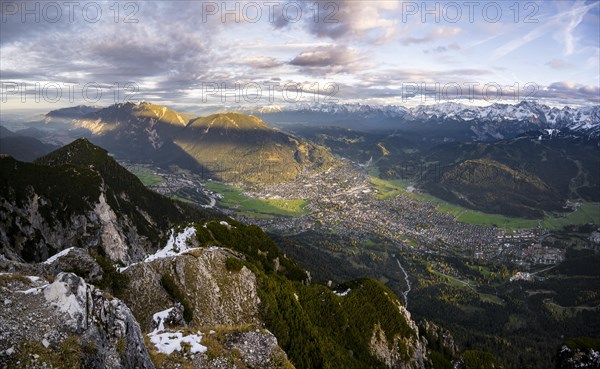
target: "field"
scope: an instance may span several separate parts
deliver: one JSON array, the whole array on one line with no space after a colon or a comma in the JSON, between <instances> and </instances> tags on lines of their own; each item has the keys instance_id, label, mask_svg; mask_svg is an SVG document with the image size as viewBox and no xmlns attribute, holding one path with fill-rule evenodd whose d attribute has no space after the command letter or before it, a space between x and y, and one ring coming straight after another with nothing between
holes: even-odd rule
<instances>
[{"instance_id":1,"label":"field","mask_svg":"<svg viewBox=\"0 0 600 369\"><path fill-rule=\"evenodd\" d=\"M371 179L372 184L374 185L378 192L378 199L385 199L396 196L396 195L410 193L405 189L409 184L405 181L400 179L396 180L385 180L372 176Z\"/></svg>"},{"instance_id":2,"label":"field","mask_svg":"<svg viewBox=\"0 0 600 369\"><path fill-rule=\"evenodd\" d=\"M205 186L212 191L220 194L224 197L217 202L219 206L236 211L238 215L255 218L290 217L300 216L307 213L304 208L308 203L303 200L283 200L261 199L255 199L249 198L243 195L241 190L235 187L212 181L208 181Z\"/></svg>"},{"instance_id":3,"label":"field","mask_svg":"<svg viewBox=\"0 0 600 369\"><path fill-rule=\"evenodd\" d=\"M600 203L584 202L576 211L558 216L545 219L542 223L544 227L555 229L561 228L567 225L592 223L596 224L600 224Z\"/></svg>"},{"instance_id":4,"label":"field","mask_svg":"<svg viewBox=\"0 0 600 369\"><path fill-rule=\"evenodd\" d=\"M159 184L164 182L163 178L155 174L152 169L142 166L137 165L130 168L130 171L140 179L145 186L151 186Z\"/></svg>"},{"instance_id":5,"label":"field","mask_svg":"<svg viewBox=\"0 0 600 369\"><path fill-rule=\"evenodd\" d=\"M545 219L538 220L510 217L498 214L490 214L468 209L457 205L451 204L428 194L409 192L406 189L410 184L402 180L385 180L371 176L371 181L379 192L378 196L381 200L401 194L420 200L432 202L438 204L437 209L443 212L449 213L454 215L457 221L465 223L486 226L495 226L506 229L514 229L533 228L541 225L547 229L560 229L568 225L572 225L592 223L600 225L600 203L583 202L577 210L570 213L566 213L548 214Z\"/></svg>"}]
</instances>

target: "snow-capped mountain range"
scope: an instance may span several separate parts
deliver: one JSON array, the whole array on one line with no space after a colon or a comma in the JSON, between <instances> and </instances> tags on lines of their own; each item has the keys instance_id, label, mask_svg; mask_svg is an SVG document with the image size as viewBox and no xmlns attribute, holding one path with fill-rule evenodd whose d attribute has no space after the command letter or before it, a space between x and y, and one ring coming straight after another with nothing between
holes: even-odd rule
<instances>
[{"instance_id":1,"label":"snow-capped mountain range","mask_svg":"<svg viewBox=\"0 0 600 369\"><path fill-rule=\"evenodd\" d=\"M246 113L264 116L275 114L320 114L336 116L340 119L350 118L355 119L384 118L390 118L405 122L439 121L466 122L482 124L520 124L531 125L540 129L567 129L594 136L600 136L600 106L592 106L575 108L567 106L561 109L530 101L523 101L515 105L507 104L494 104L487 106L472 106L459 103L449 102L430 105L422 105L410 108L394 105L338 104L334 103L318 104L294 104L287 106L264 106L251 108L241 107L237 109Z\"/></svg>"}]
</instances>

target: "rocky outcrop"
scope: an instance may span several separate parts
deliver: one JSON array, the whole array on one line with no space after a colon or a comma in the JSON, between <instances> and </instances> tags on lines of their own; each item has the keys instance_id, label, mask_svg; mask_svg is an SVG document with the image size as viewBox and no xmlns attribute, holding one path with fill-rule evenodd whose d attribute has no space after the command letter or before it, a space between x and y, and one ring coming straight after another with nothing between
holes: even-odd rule
<instances>
[{"instance_id":1,"label":"rocky outcrop","mask_svg":"<svg viewBox=\"0 0 600 369\"><path fill-rule=\"evenodd\" d=\"M55 276L62 272L72 272L83 278L89 283L96 283L102 280L104 273L103 269L93 257L92 257L87 249L77 248L73 247L62 251L42 263L36 264L40 270L39 275L50 275Z\"/></svg>"},{"instance_id":2,"label":"rocky outcrop","mask_svg":"<svg viewBox=\"0 0 600 369\"><path fill-rule=\"evenodd\" d=\"M0 303L4 309L0 313L0 367L17 363L19 368L37 368L43 363L49 368L77 367L96 368L153 368L155 364L162 368L176 367L184 362L191 368L216 369L245 367L270 369L293 368L273 334L264 328L259 316L256 276L245 266L238 270L227 270L227 260L241 256L227 248L190 248L179 255L163 257L151 256L149 261L131 265L123 270L131 280L125 297L142 323L143 330L125 303L90 285L77 275L60 271L76 269L90 280L102 281L103 270L85 249L69 248L42 263L32 264L16 262L0 256L0 270L9 271L0 273ZM165 286L164 276L171 279L178 293ZM185 310L190 306L193 319L186 321ZM51 284L40 275L55 276ZM195 349L186 348L190 341Z\"/></svg>"},{"instance_id":3,"label":"rocky outcrop","mask_svg":"<svg viewBox=\"0 0 600 369\"><path fill-rule=\"evenodd\" d=\"M294 367L289 361L286 354L279 346L277 340L273 334L267 330L250 327L221 327L216 330L207 330L183 336L182 330L171 329L163 335L172 339L167 344L154 348L151 355L156 358L159 368L167 368L180 367L181 363L185 362L186 368L201 369L235 369L239 368L258 369L293 369ZM187 341L190 346L186 349L176 349L166 355L164 350L170 351L175 346L179 346L181 341Z\"/></svg>"},{"instance_id":4,"label":"rocky outcrop","mask_svg":"<svg viewBox=\"0 0 600 369\"><path fill-rule=\"evenodd\" d=\"M125 298L148 337L151 355L161 368L169 368L177 363L184 361L193 368L203 369L244 368L293 368L284 351L280 348L274 335L263 327L259 314L258 286L255 274L245 266L228 269L228 264L239 264L241 255L228 249L216 247L186 249L188 245L194 246L194 233L188 228L173 239L175 248L167 252L168 246L146 260L123 269L130 282ZM176 249L183 249L182 253L174 255ZM186 239L179 237L186 234L192 238ZM189 344L191 348L184 348L183 344Z\"/></svg>"},{"instance_id":5,"label":"rocky outcrop","mask_svg":"<svg viewBox=\"0 0 600 369\"><path fill-rule=\"evenodd\" d=\"M48 276L55 276L63 272L72 272L83 278L88 283L95 283L101 281L104 275L104 271L95 259L92 257L87 249L72 247L62 251L41 263L24 263L8 259L4 255L0 255L0 272L11 273L17 273L25 275Z\"/></svg>"},{"instance_id":6,"label":"rocky outcrop","mask_svg":"<svg viewBox=\"0 0 600 369\"><path fill-rule=\"evenodd\" d=\"M228 271L226 265L227 259L238 257L231 250L213 247L192 249L179 256L160 258L152 261L135 264L127 268L124 272L130 279L129 291L126 295L125 300L132 310L145 330L151 329L152 315L156 312L172 307L175 302L187 304L191 310L192 319L191 323L196 326L215 326L220 325L233 326L259 323L258 305L260 301L257 292L256 276L245 266L239 271ZM168 291L168 288L174 288L180 291L187 301L178 301L173 291ZM170 279L175 286L165 288L165 279Z\"/></svg>"},{"instance_id":7,"label":"rocky outcrop","mask_svg":"<svg viewBox=\"0 0 600 369\"><path fill-rule=\"evenodd\" d=\"M399 311L411 329L413 334L409 336L396 335L392 338L388 338L380 324L376 324L373 329L369 347L371 354L380 360L390 369L423 369L427 360L427 340L423 337L419 337L419 329L408 311L400 302L396 302Z\"/></svg>"},{"instance_id":8,"label":"rocky outcrop","mask_svg":"<svg viewBox=\"0 0 600 369\"><path fill-rule=\"evenodd\" d=\"M286 353L279 347L277 340L273 334L267 330L259 329L253 329L246 331L228 331L210 334L206 336L205 341L209 346L209 351L205 354L199 356L193 363L195 368L209 369L240 368L238 367L275 369L292 369L295 367L288 361ZM222 351L221 355L214 357L211 351Z\"/></svg>"},{"instance_id":9,"label":"rocky outcrop","mask_svg":"<svg viewBox=\"0 0 600 369\"><path fill-rule=\"evenodd\" d=\"M0 276L0 299L3 303L3 308L0 312L0 358L0 363L12 364L19 363L18 367L33 368L42 363L57 368L74 364L91 368L154 368L144 342L141 330L129 308L121 301L88 284L81 278L71 273L59 273L51 284L39 277L24 277L18 274L4 274Z\"/></svg>"}]
</instances>

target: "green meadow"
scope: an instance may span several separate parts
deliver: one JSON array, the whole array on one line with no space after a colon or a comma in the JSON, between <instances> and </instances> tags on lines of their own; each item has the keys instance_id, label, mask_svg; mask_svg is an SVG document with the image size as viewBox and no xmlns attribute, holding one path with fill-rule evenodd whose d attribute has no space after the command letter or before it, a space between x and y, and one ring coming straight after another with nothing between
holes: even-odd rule
<instances>
[{"instance_id":1,"label":"green meadow","mask_svg":"<svg viewBox=\"0 0 600 369\"><path fill-rule=\"evenodd\" d=\"M288 217L293 217L300 216L308 212L304 209L307 204L306 200L285 200L263 199L255 199L244 196L241 189L221 183L213 181L208 181L205 186L212 191L220 194L224 197L217 202L219 206L236 211L238 215L257 218Z\"/></svg>"},{"instance_id":2,"label":"green meadow","mask_svg":"<svg viewBox=\"0 0 600 369\"><path fill-rule=\"evenodd\" d=\"M151 186L163 183L164 179L154 173L152 169L142 166L137 165L130 168L131 172L140 179L145 186Z\"/></svg>"}]
</instances>

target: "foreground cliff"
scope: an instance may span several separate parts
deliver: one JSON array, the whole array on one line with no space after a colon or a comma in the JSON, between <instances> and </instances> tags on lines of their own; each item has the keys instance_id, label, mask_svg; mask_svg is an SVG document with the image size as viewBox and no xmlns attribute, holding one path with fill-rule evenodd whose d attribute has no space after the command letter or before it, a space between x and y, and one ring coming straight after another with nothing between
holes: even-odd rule
<instances>
[{"instance_id":1,"label":"foreground cliff","mask_svg":"<svg viewBox=\"0 0 600 369\"><path fill-rule=\"evenodd\" d=\"M129 308L120 300L106 296L104 292L86 283L82 278L70 273L59 273L51 283L43 278L35 276L26 276L16 273L2 273L0 277L0 301L4 301L0 314L0 363L11 368L47 367L56 368L154 368L144 342L140 328Z\"/></svg>"},{"instance_id":2,"label":"foreground cliff","mask_svg":"<svg viewBox=\"0 0 600 369\"><path fill-rule=\"evenodd\" d=\"M3 303L0 322L0 367L17 368L176 368L249 368L281 369L293 367L273 334L265 328L259 317L256 276L246 268L231 273L226 267L227 259L240 261L231 250L220 248L187 248L194 241L177 235L176 240L186 244L171 243L142 262L124 269L122 274L104 263L104 259L90 255L88 250L69 248L40 264L17 263L0 256L0 299ZM133 307L133 311L122 301L72 273L63 273L64 269L75 270L97 285L113 291L113 284L105 282L120 277L119 293Z\"/></svg>"},{"instance_id":3,"label":"foreground cliff","mask_svg":"<svg viewBox=\"0 0 600 369\"><path fill-rule=\"evenodd\" d=\"M274 244L258 228L231 221L217 220L173 229L163 248L141 261L117 270L92 251L71 247L42 263L32 264L0 259L2 274L1 297L5 304L1 319L4 334L0 340L1 359L11 367L36 367L40 360L56 367L124 368L129 367L146 367L169 368L184 364L191 368L339 368L424 368L429 364L427 342L397 297L384 286L370 279L358 280L332 290L328 287L300 283L306 275L282 254L271 248ZM63 270L71 270L85 277L89 283L82 278ZM113 298L106 291L119 294L120 299ZM236 242L242 235L246 237L246 243ZM76 343L74 352L64 350ZM32 325L34 329L24 329L24 325Z\"/></svg>"}]
</instances>

